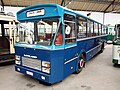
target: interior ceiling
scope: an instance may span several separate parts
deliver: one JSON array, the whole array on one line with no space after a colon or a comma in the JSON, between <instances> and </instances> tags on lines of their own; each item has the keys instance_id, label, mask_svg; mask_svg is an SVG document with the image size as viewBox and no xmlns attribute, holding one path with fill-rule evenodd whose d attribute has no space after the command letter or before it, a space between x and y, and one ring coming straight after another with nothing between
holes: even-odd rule
<instances>
[{"instance_id":1,"label":"interior ceiling","mask_svg":"<svg viewBox=\"0 0 120 90\"><path fill-rule=\"evenodd\" d=\"M120 15L120 0L0 0L1 1L0 4L2 6L11 6L20 7L24 7L33 5L38 4L53 3L60 4L58 5L66 6L68 8L79 11L86 11L97 12L112 13L119 13Z\"/></svg>"}]
</instances>

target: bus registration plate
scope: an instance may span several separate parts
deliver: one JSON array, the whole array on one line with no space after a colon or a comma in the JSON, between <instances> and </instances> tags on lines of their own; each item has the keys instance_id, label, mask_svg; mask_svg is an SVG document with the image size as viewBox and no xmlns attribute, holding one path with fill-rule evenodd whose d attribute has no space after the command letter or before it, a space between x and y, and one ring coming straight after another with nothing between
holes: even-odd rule
<instances>
[{"instance_id":1,"label":"bus registration plate","mask_svg":"<svg viewBox=\"0 0 120 90\"><path fill-rule=\"evenodd\" d=\"M27 71L26 72L27 74L31 76L33 76L33 72Z\"/></svg>"}]
</instances>

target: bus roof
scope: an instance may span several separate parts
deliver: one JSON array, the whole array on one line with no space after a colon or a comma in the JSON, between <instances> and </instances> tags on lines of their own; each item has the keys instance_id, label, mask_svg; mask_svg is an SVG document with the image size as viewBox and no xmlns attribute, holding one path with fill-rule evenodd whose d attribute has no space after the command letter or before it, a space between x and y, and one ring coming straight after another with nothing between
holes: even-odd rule
<instances>
[{"instance_id":1,"label":"bus roof","mask_svg":"<svg viewBox=\"0 0 120 90\"><path fill-rule=\"evenodd\" d=\"M0 15L0 21L1 21L10 22L8 21L12 22L13 21L18 22L15 17L6 15ZM2 22L0 22L0 23L1 23Z\"/></svg>"},{"instance_id":2,"label":"bus roof","mask_svg":"<svg viewBox=\"0 0 120 90\"><path fill-rule=\"evenodd\" d=\"M45 7L49 7L50 6L59 8L65 10L65 11L73 13L77 15L78 16L80 16L87 19L88 20L90 20L100 24L103 24L101 23L100 23L90 18L88 18L88 17L81 14L73 10L69 9L65 7L63 7L57 4L36 4L38 5L30 6L29 6L17 12L17 14L18 14L27 10L36 8L44 6Z\"/></svg>"}]
</instances>

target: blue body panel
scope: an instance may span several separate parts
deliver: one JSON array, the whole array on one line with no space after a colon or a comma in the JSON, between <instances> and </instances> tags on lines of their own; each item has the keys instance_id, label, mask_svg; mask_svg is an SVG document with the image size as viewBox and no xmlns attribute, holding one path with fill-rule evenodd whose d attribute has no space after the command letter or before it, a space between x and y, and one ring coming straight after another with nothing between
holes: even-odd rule
<instances>
[{"instance_id":1,"label":"blue body panel","mask_svg":"<svg viewBox=\"0 0 120 90\"><path fill-rule=\"evenodd\" d=\"M74 47L68 48L67 46L66 48L64 49L65 55L64 55L64 60L66 61L64 62L64 72L63 73L64 73L64 78L66 77L72 73L76 70L76 64L77 64L77 60L76 60L77 59L75 55L76 55L77 52L77 46L74 46ZM68 62L68 61L71 61L71 62ZM75 57L76 59L74 59ZM73 58L74 60L72 60ZM72 60L72 61L71 60ZM67 63L68 62L68 63Z\"/></svg>"},{"instance_id":2,"label":"blue body panel","mask_svg":"<svg viewBox=\"0 0 120 90\"><path fill-rule=\"evenodd\" d=\"M17 56L18 54L21 58L21 62L22 60L22 57L27 57L23 55L37 56L37 60L46 61L47 61L51 63L50 67L51 65L51 70L50 72L49 79L46 81L45 82L53 83L59 81L63 79L63 73L60 72L63 72L63 67L64 63L63 59L64 61L64 51L62 50L45 50L32 48L28 48L18 47L19 46L15 47L15 51ZM19 67L25 68L24 72L22 70L20 71L21 73L25 73L25 69L26 71L28 67L26 67L22 66L22 61L20 67L19 65L18 67L16 64L16 68L17 67L21 68ZM33 72L35 73L39 71L36 71L34 68L32 71ZM36 76L32 76L35 77L36 79ZM28 71L30 69L29 67ZM38 77L37 79L39 79ZM41 73L42 75L42 72Z\"/></svg>"}]
</instances>

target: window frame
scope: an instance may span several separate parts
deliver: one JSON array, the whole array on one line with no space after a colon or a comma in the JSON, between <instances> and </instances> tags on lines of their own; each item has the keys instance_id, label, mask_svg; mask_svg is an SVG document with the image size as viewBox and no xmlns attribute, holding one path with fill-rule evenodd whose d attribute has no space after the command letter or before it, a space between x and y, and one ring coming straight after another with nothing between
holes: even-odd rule
<instances>
[{"instance_id":1,"label":"window frame","mask_svg":"<svg viewBox=\"0 0 120 90\"><path fill-rule=\"evenodd\" d=\"M64 38L65 42L65 45L71 44L75 44L76 42L77 37L76 32L76 17L73 15L66 13L64 15L64 27L65 39ZM66 32L66 27L67 23L66 25L67 22L69 26L68 26L69 28L70 24L73 24L71 28L72 28L72 31L70 31L70 34L67 35ZM73 18L74 19L67 18L67 20L65 16L66 14L68 18L69 16ZM74 32L74 36L72 36L72 32L74 30L73 34Z\"/></svg>"},{"instance_id":2,"label":"window frame","mask_svg":"<svg viewBox=\"0 0 120 90\"><path fill-rule=\"evenodd\" d=\"M87 38L87 19L81 16L77 16L77 39ZM85 37L79 37L79 29L80 23L79 22L85 23L85 34L84 32ZM83 25L84 25L84 24L83 23ZM81 33L80 32L80 34L81 34Z\"/></svg>"},{"instance_id":3,"label":"window frame","mask_svg":"<svg viewBox=\"0 0 120 90\"><path fill-rule=\"evenodd\" d=\"M99 27L98 29L98 23L96 22L94 22L94 33L95 35L93 36L98 36L99 34L99 29L98 31ZM95 32L96 29L97 32Z\"/></svg>"},{"instance_id":4,"label":"window frame","mask_svg":"<svg viewBox=\"0 0 120 90\"><path fill-rule=\"evenodd\" d=\"M94 24L93 26L94 22L94 21L88 19L87 22L87 37L92 37L94 35L92 35L94 32ZM91 32L93 29L93 33ZM92 23L92 28L91 26Z\"/></svg>"}]
</instances>

